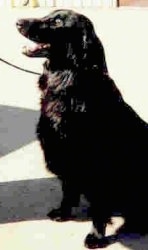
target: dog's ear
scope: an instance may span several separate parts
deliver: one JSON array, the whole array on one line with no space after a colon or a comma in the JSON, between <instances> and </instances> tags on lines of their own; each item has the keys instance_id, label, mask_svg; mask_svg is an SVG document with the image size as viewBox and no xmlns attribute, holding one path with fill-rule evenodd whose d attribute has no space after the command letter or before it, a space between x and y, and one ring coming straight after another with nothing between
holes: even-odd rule
<instances>
[{"instance_id":1,"label":"dog's ear","mask_svg":"<svg viewBox=\"0 0 148 250\"><path fill-rule=\"evenodd\" d=\"M90 21L86 19L85 22L82 22L83 34L83 47L84 49L88 49L89 45L91 45L96 40L96 36L93 25Z\"/></svg>"},{"instance_id":2,"label":"dog's ear","mask_svg":"<svg viewBox=\"0 0 148 250\"><path fill-rule=\"evenodd\" d=\"M105 54L103 46L101 42L97 36L94 29L93 24L88 20L84 22L83 23L83 36L82 44L84 53L83 58L87 66L88 65L90 69L90 67L94 68L98 68L102 73L106 73L108 72L107 67L105 56Z\"/></svg>"}]
</instances>

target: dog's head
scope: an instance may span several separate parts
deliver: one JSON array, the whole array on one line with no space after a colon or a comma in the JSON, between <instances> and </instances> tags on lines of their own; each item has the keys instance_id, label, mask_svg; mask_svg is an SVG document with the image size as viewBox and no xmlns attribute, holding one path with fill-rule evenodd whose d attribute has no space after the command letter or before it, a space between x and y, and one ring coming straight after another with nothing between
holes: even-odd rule
<instances>
[{"instance_id":1,"label":"dog's head","mask_svg":"<svg viewBox=\"0 0 148 250\"><path fill-rule=\"evenodd\" d=\"M63 67L67 68L74 67L79 67L83 65L83 67L94 66L104 67L103 71L107 71L106 66L104 52L103 47L100 41L97 37L94 30L93 26L90 20L86 17L71 10L56 10L49 14L49 15L42 18L34 19L20 19L17 23L17 27L20 33L29 39L34 42L34 47L31 48L25 47L23 53L28 56L33 57L45 57L49 59L53 67Z\"/></svg>"}]
</instances>

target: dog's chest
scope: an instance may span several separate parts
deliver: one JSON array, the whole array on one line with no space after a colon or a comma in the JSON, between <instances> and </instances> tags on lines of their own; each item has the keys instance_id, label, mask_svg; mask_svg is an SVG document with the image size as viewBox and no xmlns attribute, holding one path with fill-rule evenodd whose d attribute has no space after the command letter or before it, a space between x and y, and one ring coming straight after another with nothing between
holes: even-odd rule
<instances>
[{"instance_id":1,"label":"dog's chest","mask_svg":"<svg viewBox=\"0 0 148 250\"><path fill-rule=\"evenodd\" d=\"M75 76L73 72L69 70L61 71L51 72L45 67L43 74L40 78L39 81L39 87L41 90L41 110L42 114L49 118L52 122L52 126L56 129L58 129L64 119L69 119L70 116L71 118L72 113L77 113L86 112L86 106L84 101L81 97L81 96L77 91L75 85Z\"/></svg>"}]
</instances>

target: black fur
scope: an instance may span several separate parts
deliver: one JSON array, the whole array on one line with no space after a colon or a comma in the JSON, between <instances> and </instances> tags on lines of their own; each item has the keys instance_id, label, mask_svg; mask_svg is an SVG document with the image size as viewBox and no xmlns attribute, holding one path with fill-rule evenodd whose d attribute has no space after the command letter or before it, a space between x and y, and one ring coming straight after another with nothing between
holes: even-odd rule
<instances>
[{"instance_id":1,"label":"black fur","mask_svg":"<svg viewBox=\"0 0 148 250\"><path fill-rule=\"evenodd\" d=\"M71 216L71 207L78 205L80 193L84 193L86 197L90 202L94 228L104 237L106 224L115 209L121 212L127 219L127 223L132 224L135 231L139 229L143 223L145 231L148 220L147 209L147 191L148 185L147 178L148 156L148 126L124 100L119 90L108 74L103 47L100 41L96 35L92 24L89 19L84 16L69 10L58 10L41 19L27 19L19 20L17 24L19 31L31 40L35 41L37 45L34 49L25 48L24 53L29 56L34 57L47 57L43 73L39 80L39 87L41 91L41 114L37 129L37 134L39 139L44 153L47 166L62 181L63 193L63 200L60 208L49 213L49 216L55 219L64 219ZM85 244L89 247L93 247L104 246L104 238L96 241L96 234L89 234L86 239Z\"/></svg>"}]
</instances>

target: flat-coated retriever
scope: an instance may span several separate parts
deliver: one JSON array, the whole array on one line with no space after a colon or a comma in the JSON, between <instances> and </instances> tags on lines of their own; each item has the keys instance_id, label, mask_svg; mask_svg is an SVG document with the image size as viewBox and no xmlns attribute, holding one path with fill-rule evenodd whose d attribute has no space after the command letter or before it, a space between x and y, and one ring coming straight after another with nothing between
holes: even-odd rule
<instances>
[{"instance_id":1,"label":"flat-coated retriever","mask_svg":"<svg viewBox=\"0 0 148 250\"><path fill-rule=\"evenodd\" d=\"M58 176L62 183L63 193L63 199L60 208L52 211L49 215L52 219L63 220L70 217L72 206L77 206L79 201L80 193L83 193L91 204L91 211L93 224L93 228L92 232L88 234L85 240L85 245L91 248L102 247L108 244L108 240L105 236L105 230L107 222L112 215L113 211L120 210L127 220L125 224L128 228L132 225L135 232L143 227L143 231L147 231L146 227L148 222L147 205L148 176L147 172L148 164L148 126L124 100L119 90L113 81L109 76L105 60L104 50L101 42L96 35L92 23L87 17L70 10L56 10L44 18L32 19L22 19L17 21L17 25L19 32L29 39L35 42L34 47L30 48L25 47L23 53L31 57L46 57L43 73L39 79L39 87L41 91L41 114L37 128L37 135L44 153L47 166L50 170Z\"/></svg>"}]
</instances>

